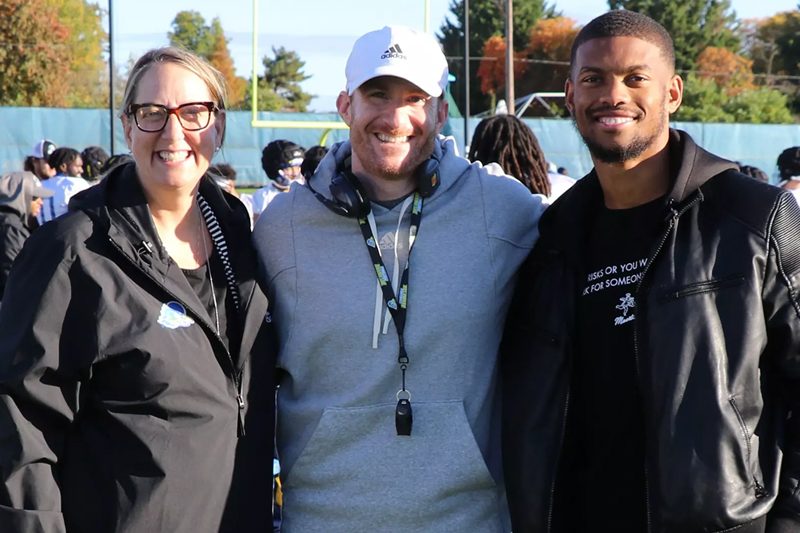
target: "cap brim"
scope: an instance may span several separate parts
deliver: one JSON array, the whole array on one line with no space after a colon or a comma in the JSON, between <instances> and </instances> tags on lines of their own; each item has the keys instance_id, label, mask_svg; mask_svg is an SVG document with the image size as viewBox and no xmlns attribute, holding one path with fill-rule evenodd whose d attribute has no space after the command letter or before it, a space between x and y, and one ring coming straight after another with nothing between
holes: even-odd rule
<instances>
[{"instance_id":1,"label":"cap brim","mask_svg":"<svg viewBox=\"0 0 800 533\"><path fill-rule=\"evenodd\" d=\"M403 68L399 65L395 64L379 66L369 73L356 80L352 80L351 86L348 91L351 96L356 89L368 81L377 77L388 76L397 77L405 80L413 84L434 98L443 95L443 89L436 83L426 82L419 73L418 69L408 68Z\"/></svg>"}]
</instances>

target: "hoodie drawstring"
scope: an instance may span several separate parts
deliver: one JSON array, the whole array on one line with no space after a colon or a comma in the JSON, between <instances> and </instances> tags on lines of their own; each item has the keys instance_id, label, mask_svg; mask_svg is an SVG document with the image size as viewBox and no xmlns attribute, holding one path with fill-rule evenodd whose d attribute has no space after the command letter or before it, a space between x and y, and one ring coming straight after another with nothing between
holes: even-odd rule
<instances>
[{"instance_id":1,"label":"hoodie drawstring","mask_svg":"<svg viewBox=\"0 0 800 533\"><path fill-rule=\"evenodd\" d=\"M387 334L389 325L392 319L391 314L386 308L380 284L376 279L376 299L374 316L373 321L373 328L372 349L378 349L378 339L380 334ZM403 202L398 219L395 233L393 250L394 254L394 262L391 282L393 290L396 294L398 293L400 273L400 263L398 253L400 233L403 219L407 210L411 206L413 199L413 195L406 198ZM371 229L374 235L378 235L376 223L372 212L370 212L367 217ZM376 243L379 255L382 257L382 252L379 243ZM382 316L385 316L382 331L380 325Z\"/></svg>"}]
</instances>

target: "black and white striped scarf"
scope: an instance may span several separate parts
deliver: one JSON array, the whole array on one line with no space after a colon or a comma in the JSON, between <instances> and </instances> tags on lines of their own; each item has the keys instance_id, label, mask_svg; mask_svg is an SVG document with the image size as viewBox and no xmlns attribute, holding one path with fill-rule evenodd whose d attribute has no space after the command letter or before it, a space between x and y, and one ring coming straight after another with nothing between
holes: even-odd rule
<instances>
[{"instance_id":1,"label":"black and white striped scarf","mask_svg":"<svg viewBox=\"0 0 800 533\"><path fill-rule=\"evenodd\" d=\"M207 201L198 193L197 198L198 204L215 248L223 265L227 286L236 310L240 312L240 303L241 299L228 251L228 247L224 236L216 216Z\"/></svg>"}]
</instances>

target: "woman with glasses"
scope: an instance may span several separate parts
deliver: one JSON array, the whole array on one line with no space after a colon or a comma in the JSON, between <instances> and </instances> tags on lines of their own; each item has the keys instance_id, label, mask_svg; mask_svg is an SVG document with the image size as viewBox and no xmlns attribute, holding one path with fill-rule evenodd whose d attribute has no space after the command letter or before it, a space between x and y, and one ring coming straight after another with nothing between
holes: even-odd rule
<instances>
[{"instance_id":1,"label":"woman with glasses","mask_svg":"<svg viewBox=\"0 0 800 533\"><path fill-rule=\"evenodd\" d=\"M0 311L0 530L88 532L149 531L179 532L266 531L271 525L274 345L266 299L254 281L255 267L247 211L237 199L221 191L205 173L222 144L225 130L225 85L220 73L184 49L165 48L147 52L132 68L124 95L122 125L134 161L115 167L101 183L73 198L70 213L43 227L31 237L13 267Z\"/></svg>"}]
</instances>

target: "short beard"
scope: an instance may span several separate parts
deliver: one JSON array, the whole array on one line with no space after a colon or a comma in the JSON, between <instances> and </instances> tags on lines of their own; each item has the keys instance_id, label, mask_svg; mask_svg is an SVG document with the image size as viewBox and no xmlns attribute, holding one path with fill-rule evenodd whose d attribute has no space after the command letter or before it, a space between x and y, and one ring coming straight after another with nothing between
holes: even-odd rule
<instances>
[{"instance_id":1,"label":"short beard","mask_svg":"<svg viewBox=\"0 0 800 533\"><path fill-rule=\"evenodd\" d=\"M653 134L647 137L635 137L627 146L605 147L595 142L582 133L578 127L577 122L573 115L572 119L573 125L582 138L593 158L601 162L608 164L617 164L626 162L637 158L651 146L662 133L666 124L668 124L668 119L664 116L661 117L660 126Z\"/></svg>"},{"instance_id":2,"label":"short beard","mask_svg":"<svg viewBox=\"0 0 800 533\"><path fill-rule=\"evenodd\" d=\"M408 154L407 158L398 166L390 166L381 160L377 160L367 157L358 157L365 172L370 175L376 177L380 177L391 181L403 179L409 175L414 175L418 168L431 157L434 150L437 134L434 130L428 137L422 147L415 151Z\"/></svg>"},{"instance_id":3,"label":"short beard","mask_svg":"<svg viewBox=\"0 0 800 533\"><path fill-rule=\"evenodd\" d=\"M585 136L581 135L590 153L595 159L607 164L622 163L639 157L654 141L656 137L655 135L646 138L636 137L631 143L626 146L608 147L601 146Z\"/></svg>"}]
</instances>

